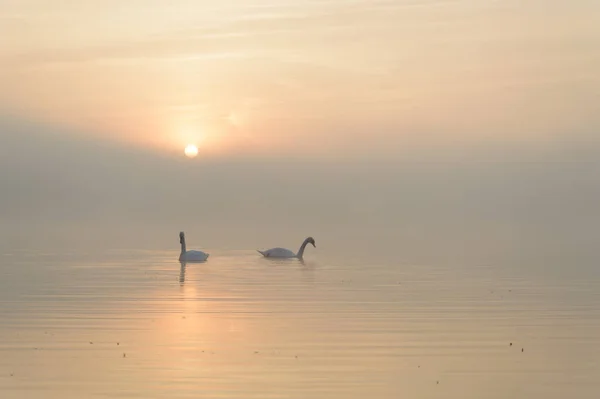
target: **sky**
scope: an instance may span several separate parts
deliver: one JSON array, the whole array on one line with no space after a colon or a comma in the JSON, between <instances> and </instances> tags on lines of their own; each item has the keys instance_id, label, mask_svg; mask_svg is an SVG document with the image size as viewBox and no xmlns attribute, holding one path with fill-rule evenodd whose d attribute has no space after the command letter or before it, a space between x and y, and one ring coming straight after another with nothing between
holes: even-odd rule
<instances>
[{"instance_id":1,"label":"sky","mask_svg":"<svg viewBox=\"0 0 600 399\"><path fill-rule=\"evenodd\" d=\"M451 248L488 239L489 245L517 245L521 238L549 237L565 246L597 243L598 168L600 115L600 5L597 1L387 0L326 1L291 0L172 0L116 0L65 2L42 0L4 0L0 2L0 185L1 246L15 248L28 245L65 246L73 245L167 247L182 228L192 232L198 241L210 246L259 247L276 239L301 241L306 235L322 235L343 249L344 239L369 242L364 252L401 241L424 252L432 239ZM189 160L182 155L187 143L199 146L199 156Z\"/></svg>"}]
</instances>

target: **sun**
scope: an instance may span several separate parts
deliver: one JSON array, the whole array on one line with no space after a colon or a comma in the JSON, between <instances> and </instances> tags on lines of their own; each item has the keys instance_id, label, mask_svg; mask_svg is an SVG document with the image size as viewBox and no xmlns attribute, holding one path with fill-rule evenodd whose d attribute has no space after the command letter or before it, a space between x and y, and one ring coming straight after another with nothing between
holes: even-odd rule
<instances>
[{"instance_id":1,"label":"sun","mask_svg":"<svg viewBox=\"0 0 600 399\"><path fill-rule=\"evenodd\" d=\"M186 156L190 158L194 158L198 153L198 147L192 144L188 144L190 145L187 145L184 151Z\"/></svg>"}]
</instances>

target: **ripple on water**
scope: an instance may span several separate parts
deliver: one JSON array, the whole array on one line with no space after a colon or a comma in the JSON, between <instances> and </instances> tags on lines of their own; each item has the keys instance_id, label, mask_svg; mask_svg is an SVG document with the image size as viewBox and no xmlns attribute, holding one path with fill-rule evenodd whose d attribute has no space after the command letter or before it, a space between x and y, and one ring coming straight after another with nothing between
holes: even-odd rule
<instances>
[{"instance_id":1,"label":"ripple on water","mask_svg":"<svg viewBox=\"0 0 600 399\"><path fill-rule=\"evenodd\" d=\"M351 263L339 258L307 262L268 262L250 251L212 252L210 263L181 266L166 253L112 254L101 261L90 261L79 254L41 254L23 257L3 256L0 272L0 386L1 398L77 398L95 396L114 398L261 398L352 397L487 398L595 398L600 389L600 281L575 277L560 284L530 272L510 275L505 270L469 265L452 266Z\"/></svg>"}]
</instances>

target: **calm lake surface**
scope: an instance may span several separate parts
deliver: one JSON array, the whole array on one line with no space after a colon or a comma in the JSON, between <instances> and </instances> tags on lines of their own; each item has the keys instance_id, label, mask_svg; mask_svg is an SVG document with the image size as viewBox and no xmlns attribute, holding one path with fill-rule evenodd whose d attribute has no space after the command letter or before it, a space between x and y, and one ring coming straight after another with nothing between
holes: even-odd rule
<instances>
[{"instance_id":1,"label":"calm lake surface","mask_svg":"<svg viewBox=\"0 0 600 399\"><path fill-rule=\"evenodd\" d=\"M388 259L364 261L311 249L305 261L267 261L251 250L229 251L207 250L212 256L206 264L179 265L176 252L113 251L105 254L6 252L0 255L0 395L1 399L52 398L397 398L598 398L600 394L600 274L595 266L579 268L578 264L555 264L509 265L497 262L409 264Z\"/></svg>"}]
</instances>

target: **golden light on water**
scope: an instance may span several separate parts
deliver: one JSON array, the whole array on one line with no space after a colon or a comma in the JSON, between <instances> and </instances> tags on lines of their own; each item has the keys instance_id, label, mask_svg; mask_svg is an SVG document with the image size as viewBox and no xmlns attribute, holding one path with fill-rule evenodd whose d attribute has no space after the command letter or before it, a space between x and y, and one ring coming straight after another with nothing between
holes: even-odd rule
<instances>
[{"instance_id":1,"label":"golden light on water","mask_svg":"<svg viewBox=\"0 0 600 399\"><path fill-rule=\"evenodd\" d=\"M185 149L184 151L186 156L190 158L194 158L198 153L198 149L196 145L192 144L188 144Z\"/></svg>"}]
</instances>

